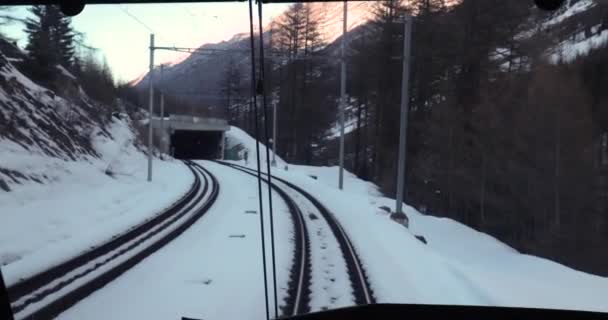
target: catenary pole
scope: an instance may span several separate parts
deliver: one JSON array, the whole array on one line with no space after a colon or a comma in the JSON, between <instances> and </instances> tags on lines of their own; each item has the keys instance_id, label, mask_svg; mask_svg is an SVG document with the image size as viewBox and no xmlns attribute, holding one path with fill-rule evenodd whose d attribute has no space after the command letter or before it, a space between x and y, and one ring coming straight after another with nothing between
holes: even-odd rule
<instances>
[{"instance_id":1,"label":"catenary pole","mask_svg":"<svg viewBox=\"0 0 608 320\"><path fill-rule=\"evenodd\" d=\"M163 82L164 78L164 64L161 64L161 68L160 93L160 117L161 115L160 124L160 128L161 144L160 142L161 155L162 157L162 153L165 151L166 141L166 137L164 129L164 122L165 118L164 107L164 86Z\"/></svg>"},{"instance_id":2,"label":"catenary pole","mask_svg":"<svg viewBox=\"0 0 608 320\"><path fill-rule=\"evenodd\" d=\"M345 95L346 87L346 72L345 49L345 45L347 33L347 1L343 1L343 32L341 40L341 74L339 119L340 123L339 165L339 189L342 190L343 188L344 155L345 125L345 109L346 99Z\"/></svg>"},{"instance_id":3,"label":"catenary pole","mask_svg":"<svg viewBox=\"0 0 608 320\"><path fill-rule=\"evenodd\" d=\"M403 213L403 199L405 191L405 185L406 147L407 129L409 102L409 84L411 43L412 21L412 17L406 16L402 18L404 23L403 52L402 89L400 122L399 139L398 163L397 182L396 207L396 213Z\"/></svg>"},{"instance_id":4,"label":"catenary pole","mask_svg":"<svg viewBox=\"0 0 608 320\"><path fill-rule=\"evenodd\" d=\"M152 144L153 136L152 120L153 114L153 105L154 91L153 78L154 56L154 34L150 34L150 41L149 70L149 111L148 134L148 170L147 181L152 181L152 168L153 148Z\"/></svg>"}]
</instances>

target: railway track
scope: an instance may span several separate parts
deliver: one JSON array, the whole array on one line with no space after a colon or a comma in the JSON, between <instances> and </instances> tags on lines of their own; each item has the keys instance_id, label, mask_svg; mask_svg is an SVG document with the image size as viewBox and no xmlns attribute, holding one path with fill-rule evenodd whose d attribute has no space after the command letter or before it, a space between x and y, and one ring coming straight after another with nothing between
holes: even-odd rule
<instances>
[{"instance_id":1,"label":"railway track","mask_svg":"<svg viewBox=\"0 0 608 320\"><path fill-rule=\"evenodd\" d=\"M92 293L110 282L177 237L204 215L214 202L219 192L219 185L217 179L203 167L195 163L185 161L195 178L190 190L179 200L166 210L118 235L104 243L66 261L51 267L31 277L22 280L8 287L8 291L12 310L17 320L26 319L50 319L69 308Z\"/></svg>"},{"instance_id":2,"label":"railway track","mask_svg":"<svg viewBox=\"0 0 608 320\"><path fill-rule=\"evenodd\" d=\"M295 234L294 238L295 246L293 261L295 261L290 271L290 280L288 286L288 290L289 296L285 304L282 308L282 314L291 316L299 314L310 312L309 299L311 280L311 264L309 235L304 220L304 215L293 199L282 189L275 184L271 184L271 188L280 196L287 206L295 226L294 230ZM226 165L234 169L257 178L256 174L244 169L221 162L216 162L220 164ZM263 178L264 182L268 183L268 180Z\"/></svg>"},{"instance_id":3,"label":"railway track","mask_svg":"<svg viewBox=\"0 0 608 320\"><path fill-rule=\"evenodd\" d=\"M312 281L311 264L311 250L308 232L303 211L284 189L288 188L306 198L316 209L327 223L339 247L345 262L355 302L358 305L375 303L374 297L360 260L347 234L331 212L324 207L317 199L301 188L283 179L272 176L272 182L271 187L280 195L287 205L294 221L296 245L288 292L289 294L286 305L282 310L284 316L292 316L310 311L310 286ZM218 163L257 177L257 172L252 169L234 164L218 161ZM262 179L268 184L267 174L262 173Z\"/></svg>"}]
</instances>

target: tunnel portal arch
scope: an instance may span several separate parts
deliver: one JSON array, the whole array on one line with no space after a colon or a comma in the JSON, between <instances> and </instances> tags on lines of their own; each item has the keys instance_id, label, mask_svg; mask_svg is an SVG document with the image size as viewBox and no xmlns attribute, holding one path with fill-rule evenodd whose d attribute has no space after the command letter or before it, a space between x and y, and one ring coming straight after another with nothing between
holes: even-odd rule
<instances>
[{"instance_id":1,"label":"tunnel portal arch","mask_svg":"<svg viewBox=\"0 0 608 320\"><path fill-rule=\"evenodd\" d=\"M160 142L160 148L163 153L170 154L178 159L204 159L208 160L219 159L224 159L225 149L225 132L231 128L225 119L211 118L206 118L182 115L170 115L166 117L161 125L161 118L153 118L152 125L155 135Z\"/></svg>"}]
</instances>

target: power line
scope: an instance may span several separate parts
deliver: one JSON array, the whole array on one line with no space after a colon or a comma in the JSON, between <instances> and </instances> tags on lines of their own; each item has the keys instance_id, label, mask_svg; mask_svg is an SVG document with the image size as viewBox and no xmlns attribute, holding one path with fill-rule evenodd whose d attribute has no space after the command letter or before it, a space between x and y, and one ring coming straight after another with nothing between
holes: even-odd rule
<instances>
[{"instance_id":1,"label":"power line","mask_svg":"<svg viewBox=\"0 0 608 320\"><path fill-rule=\"evenodd\" d=\"M205 15L203 16L211 17L216 19L219 17L216 15L210 15L206 13L199 14L198 12L196 13L192 13L188 7L184 4L178 4L179 6L191 16L194 17L200 17L200 15Z\"/></svg>"},{"instance_id":2,"label":"power line","mask_svg":"<svg viewBox=\"0 0 608 320\"><path fill-rule=\"evenodd\" d=\"M128 11L128 10L121 6L118 7L118 8L141 25L145 28L152 33L156 33L154 30L142 21Z\"/></svg>"},{"instance_id":3,"label":"power line","mask_svg":"<svg viewBox=\"0 0 608 320\"><path fill-rule=\"evenodd\" d=\"M210 18L213 18L218 19L218 18L217 14L212 16L206 13L199 14L198 12L194 13L191 11L189 7L185 4L178 3L177 5L185 12L190 16L190 20L195 34L199 31L202 30L201 24L199 23L199 19L203 19L203 16Z\"/></svg>"},{"instance_id":4,"label":"power line","mask_svg":"<svg viewBox=\"0 0 608 320\"><path fill-rule=\"evenodd\" d=\"M191 19L191 22L193 22L193 27L195 27L195 29L200 29L200 27L197 20L195 15L184 5L178 3L178 7L182 8L186 13L190 15Z\"/></svg>"},{"instance_id":5,"label":"power line","mask_svg":"<svg viewBox=\"0 0 608 320\"><path fill-rule=\"evenodd\" d=\"M150 32L154 34L157 34L160 39L168 43L170 42L161 35L156 33L155 31L140 19L138 18L127 10L125 7L121 6L118 7L118 8L138 23L145 28Z\"/></svg>"},{"instance_id":6,"label":"power line","mask_svg":"<svg viewBox=\"0 0 608 320\"><path fill-rule=\"evenodd\" d=\"M161 46L154 48L157 50L166 50L201 55L233 54L246 54L251 50L243 49L229 49L209 48L205 48L197 47L199 48L189 47L176 47ZM326 61L336 57L332 55L319 54L317 55L306 55L300 54L294 55L290 53L283 52L279 50L270 50L270 54L265 55L265 59L273 59L277 58L295 60L311 60Z\"/></svg>"}]
</instances>

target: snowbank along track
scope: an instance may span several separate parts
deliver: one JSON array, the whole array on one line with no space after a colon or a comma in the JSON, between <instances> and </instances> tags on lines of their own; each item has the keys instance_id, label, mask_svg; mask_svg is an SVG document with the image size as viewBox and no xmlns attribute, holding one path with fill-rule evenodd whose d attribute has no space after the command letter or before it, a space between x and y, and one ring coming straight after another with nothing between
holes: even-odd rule
<instances>
[{"instance_id":1,"label":"snowbank along track","mask_svg":"<svg viewBox=\"0 0 608 320\"><path fill-rule=\"evenodd\" d=\"M109 240L81 254L26 279L21 280L8 288L11 305L16 319L51 319L66 310L98 289L110 282L177 237L203 216L215 201L219 192L219 185L216 178L203 167L192 162L185 161L195 178L190 190L169 208L122 233L114 236Z\"/></svg>"},{"instance_id":2,"label":"snowbank along track","mask_svg":"<svg viewBox=\"0 0 608 320\"><path fill-rule=\"evenodd\" d=\"M345 260L348 273L356 303L358 305L375 303L375 299L363 267L359 258L347 234L331 212L326 208L315 198L310 194L301 188L283 179L276 177L273 174L272 179L278 181L296 191L310 201L322 215L327 222L338 243L343 256ZM309 292L309 286L311 281L310 262L310 249L308 243L308 235L302 236L297 233L300 232L307 233L303 215L292 199L279 187L273 183L272 188L278 192L288 205L296 223L296 239L307 239L304 242L306 245L298 249L298 240L296 240L296 257L294 265L292 269L292 280L299 277L299 274L294 275L294 271L302 269L307 271L303 274L309 279L302 281L290 281L290 295L284 315L293 315L309 311L307 295L302 295L301 292ZM255 170L235 164L224 162L219 163L247 173L257 177L257 173ZM297 306L298 302L307 304L298 309L293 308L294 302ZM307 253L305 259L298 253L303 251ZM293 296L296 293L301 293L300 298ZM307 287L301 288L293 288L294 285ZM268 176L266 173L262 173L262 177ZM267 183L267 179L262 179ZM298 299L306 299L300 301Z\"/></svg>"}]
</instances>

